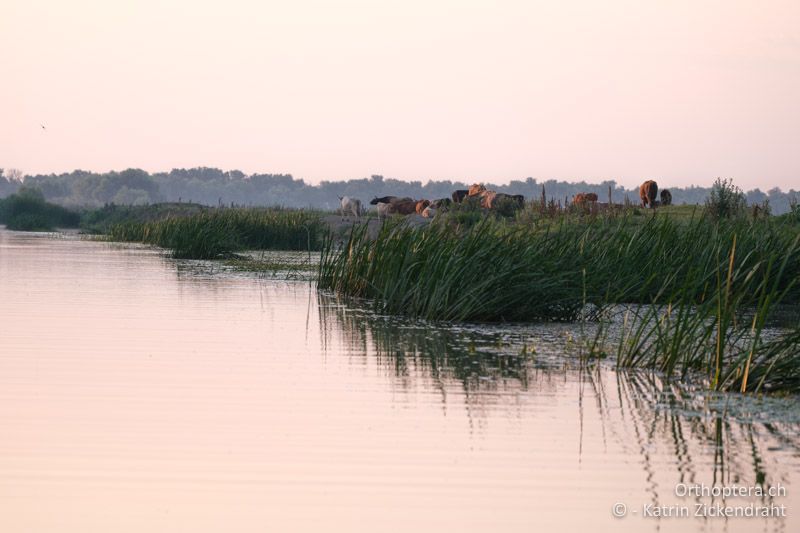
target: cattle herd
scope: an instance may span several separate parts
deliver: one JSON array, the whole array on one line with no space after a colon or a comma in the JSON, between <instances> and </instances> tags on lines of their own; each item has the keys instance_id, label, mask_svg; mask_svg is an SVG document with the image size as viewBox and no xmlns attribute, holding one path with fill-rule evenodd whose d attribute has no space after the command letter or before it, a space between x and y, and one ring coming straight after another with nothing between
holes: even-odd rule
<instances>
[{"instance_id":1,"label":"cattle herd","mask_svg":"<svg viewBox=\"0 0 800 533\"><path fill-rule=\"evenodd\" d=\"M416 214L426 218L431 218L441 211L445 211L454 204L472 202L484 209L495 209L501 205L507 205L514 209L524 208L525 199L523 195L511 195L489 190L482 184L473 184L469 189L453 191L451 198L442 198L434 200L415 200L409 197L387 196L373 198L369 203L376 206L379 217L383 219L393 215L409 215ZM659 205L670 206L672 199L670 191L665 189L661 190L660 201L656 199L658 195L658 184L652 180L647 180L638 188L642 207L654 208ZM360 199L345 196L340 198L342 217L353 215L357 219L364 212ZM589 207L598 202L598 195L594 193L579 193L574 196L572 202L576 206Z\"/></svg>"}]
</instances>

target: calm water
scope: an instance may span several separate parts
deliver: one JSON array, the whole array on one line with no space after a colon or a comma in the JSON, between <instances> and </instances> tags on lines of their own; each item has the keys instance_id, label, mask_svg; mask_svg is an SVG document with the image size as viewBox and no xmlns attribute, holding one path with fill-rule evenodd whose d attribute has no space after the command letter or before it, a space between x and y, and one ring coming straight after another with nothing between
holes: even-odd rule
<instances>
[{"instance_id":1,"label":"calm water","mask_svg":"<svg viewBox=\"0 0 800 533\"><path fill-rule=\"evenodd\" d=\"M568 356L571 332L568 326L527 326L435 328L373 315L318 293L310 283L273 281L223 271L207 263L175 262L149 249L40 234L0 233L0 531L16 532L483 531L583 530L604 531L800 531L800 417L797 399L771 400L708 395L636 374L619 374L605 367L585 369ZM784 486L785 496L726 499L727 506L785 504L788 519L641 517L646 506L724 503L721 498L675 496L678 484ZM618 502L628 505L627 517L614 518L611 508Z\"/></svg>"}]
</instances>

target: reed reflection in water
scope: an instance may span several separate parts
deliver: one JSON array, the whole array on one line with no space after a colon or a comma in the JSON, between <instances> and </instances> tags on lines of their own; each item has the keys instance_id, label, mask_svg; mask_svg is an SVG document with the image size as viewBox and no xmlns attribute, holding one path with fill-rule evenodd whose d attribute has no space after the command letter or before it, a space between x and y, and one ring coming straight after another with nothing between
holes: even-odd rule
<instances>
[{"instance_id":1,"label":"reed reflection in water","mask_svg":"<svg viewBox=\"0 0 800 533\"><path fill-rule=\"evenodd\" d=\"M319 304L325 343L341 342L367 357L372 357L391 374L400 390L414 389L420 381L429 381L439 393L442 404L464 401L471 427L480 427L500 404L505 409L516 405L518 417L532 414L543 423L573 419L577 421L573 452L576 461L556 473L549 469L538 470L535 480L543 486L559 486L559 480L584 470L588 477L572 488L585 496L594 484L608 482L607 495L627 495L629 506L640 507L687 506L693 514L699 505L727 504L724 497L686 497L676 494L676 487L728 487L732 486L785 487L786 496L726 500L729 506L748 504L786 506L788 515L798 499L791 484L797 477L800 442L800 417L795 400L717 393L683 384L646 371L619 371L601 362L588 365L575 358L575 324L452 326L378 315L330 295L320 295ZM672 524L678 528L745 530L755 525L754 518L694 518ZM566 410L556 417L543 417L542 406L554 407L547 399L568 397L574 393L571 417ZM616 485L615 474L621 470L639 473L639 479L628 486ZM781 531L795 522L792 518L767 520L765 530ZM637 527L657 526L661 530L670 525L650 518L649 524L632 518ZM549 455L557 463L569 447ZM542 427L545 439L553 427Z\"/></svg>"}]
</instances>

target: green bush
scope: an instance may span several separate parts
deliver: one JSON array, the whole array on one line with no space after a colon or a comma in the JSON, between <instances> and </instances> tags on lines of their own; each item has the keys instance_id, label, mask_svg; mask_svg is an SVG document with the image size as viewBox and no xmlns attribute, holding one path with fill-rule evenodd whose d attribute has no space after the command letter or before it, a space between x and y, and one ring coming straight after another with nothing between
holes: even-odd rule
<instances>
[{"instance_id":1,"label":"green bush","mask_svg":"<svg viewBox=\"0 0 800 533\"><path fill-rule=\"evenodd\" d=\"M12 216L6 223L7 228L11 230L22 231L53 231L54 227L47 218L38 214L22 213Z\"/></svg>"},{"instance_id":2,"label":"green bush","mask_svg":"<svg viewBox=\"0 0 800 533\"><path fill-rule=\"evenodd\" d=\"M711 217L715 219L731 218L743 216L746 212L747 208L746 197L742 190L733 184L732 180L717 178L706 201L705 205L707 214Z\"/></svg>"},{"instance_id":3,"label":"green bush","mask_svg":"<svg viewBox=\"0 0 800 533\"><path fill-rule=\"evenodd\" d=\"M79 226L80 214L58 205L49 203L45 201L39 190L22 187L19 192L4 199L0 199L0 223L6 224L9 229L24 231L48 231L58 227L70 228Z\"/></svg>"},{"instance_id":4,"label":"green bush","mask_svg":"<svg viewBox=\"0 0 800 533\"><path fill-rule=\"evenodd\" d=\"M497 215L507 218L512 218L516 216L518 212L522 211L523 209L516 201L510 198L500 198L495 200L492 211Z\"/></svg>"}]
</instances>

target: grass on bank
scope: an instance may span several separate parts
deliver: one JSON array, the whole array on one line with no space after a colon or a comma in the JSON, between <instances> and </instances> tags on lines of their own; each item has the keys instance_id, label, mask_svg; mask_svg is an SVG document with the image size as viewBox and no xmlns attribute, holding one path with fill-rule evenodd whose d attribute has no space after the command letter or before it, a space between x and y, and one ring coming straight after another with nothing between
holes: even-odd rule
<instances>
[{"instance_id":1,"label":"grass on bank","mask_svg":"<svg viewBox=\"0 0 800 533\"><path fill-rule=\"evenodd\" d=\"M193 215L174 217L148 222L125 222L113 225L109 231L109 239L119 241L140 242L170 249L176 258L211 259L229 257L237 251L248 250L320 250L327 229L319 215L313 211L246 208L206 209Z\"/></svg>"},{"instance_id":2,"label":"grass on bank","mask_svg":"<svg viewBox=\"0 0 800 533\"><path fill-rule=\"evenodd\" d=\"M668 217L651 217L639 224L625 217L578 220L563 218L524 226L486 219L471 226L447 223L447 219L420 229L387 223L373 242L361 229L355 229L343 249L335 250L330 240L323 246L318 286L341 294L370 299L378 311L446 321L490 321L577 320L616 313L623 325L617 332L602 326L589 352L596 355L616 352L619 366L656 368L671 373L705 372L712 388L744 390L787 389L800 391L800 326L795 325L776 333L769 327L776 312L785 306L800 304L800 253L798 225L791 221L742 219L713 221L700 217L677 222ZM620 318L620 304L626 310Z\"/></svg>"},{"instance_id":3,"label":"grass on bank","mask_svg":"<svg viewBox=\"0 0 800 533\"><path fill-rule=\"evenodd\" d=\"M80 228L84 233L93 234L107 234L113 226L125 223L145 223L177 217L184 217L194 215L212 208L198 204L190 203L180 203L168 202L163 203L144 205L122 205L111 203L100 208L84 211L81 217Z\"/></svg>"}]
</instances>

